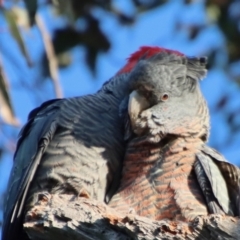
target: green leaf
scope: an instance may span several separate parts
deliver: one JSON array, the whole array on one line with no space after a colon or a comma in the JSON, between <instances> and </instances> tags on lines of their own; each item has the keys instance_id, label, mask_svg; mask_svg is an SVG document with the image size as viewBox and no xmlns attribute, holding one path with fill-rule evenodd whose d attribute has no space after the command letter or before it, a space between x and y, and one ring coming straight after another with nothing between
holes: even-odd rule
<instances>
[{"instance_id":1,"label":"green leaf","mask_svg":"<svg viewBox=\"0 0 240 240\"><path fill-rule=\"evenodd\" d=\"M24 0L24 2L28 12L30 23L31 27L34 23L35 25L35 16L37 11L38 5L38 4L37 0Z\"/></svg>"},{"instance_id":2,"label":"green leaf","mask_svg":"<svg viewBox=\"0 0 240 240\"><path fill-rule=\"evenodd\" d=\"M0 116L5 123L16 126L19 126L19 122L15 116L14 113L10 98L7 86L7 80L3 71L3 69L1 65L0 66Z\"/></svg>"},{"instance_id":3,"label":"green leaf","mask_svg":"<svg viewBox=\"0 0 240 240\"><path fill-rule=\"evenodd\" d=\"M26 9L15 6L11 8L11 10L13 13L16 19L16 22L18 26L23 28L27 30L29 30L30 26L28 13L27 13Z\"/></svg>"},{"instance_id":4,"label":"green leaf","mask_svg":"<svg viewBox=\"0 0 240 240\"><path fill-rule=\"evenodd\" d=\"M54 12L58 15L62 15L66 16L69 21L69 22L73 27L75 23L75 15L72 4L72 1L68 0L69 1L63 0L53 0L52 3L54 8Z\"/></svg>"},{"instance_id":5,"label":"green leaf","mask_svg":"<svg viewBox=\"0 0 240 240\"><path fill-rule=\"evenodd\" d=\"M17 42L19 46L21 51L25 58L29 67L33 66L32 65L32 62L29 55L26 47L23 40L20 32L17 25L17 17L13 10L4 10L4 14L9 25L11 33Z\"/></svg>"},{"instance_id":6,"label":"green leaf","mask_svg":"<svg viewBox=\"0 0 240 240\"><path fill-rule=\"evenodd\" d=\"M109 50L111 46L111 44L109 40L100 27L99 20L90 15L85 18L87 24L87 28L82 31L72 28L56 29L53 39L54 48L57 55L70 49L78 45L82 45L86 47L87 53L86 57L87 63L90 69L94 75L95 70L96 62L98 54L103 51L105 52Z\"/></svg>"}]
</instances>

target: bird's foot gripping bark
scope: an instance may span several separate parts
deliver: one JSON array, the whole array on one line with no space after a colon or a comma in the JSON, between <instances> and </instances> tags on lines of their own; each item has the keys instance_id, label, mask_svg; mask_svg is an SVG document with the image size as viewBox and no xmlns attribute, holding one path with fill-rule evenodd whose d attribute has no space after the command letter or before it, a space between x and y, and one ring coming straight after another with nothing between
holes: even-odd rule
<instances>
[{"instance_id":1,"label":"bird's foot gripping bark","mask_svg":"<svg viewBox=\"0 0 240 240\"><path fill-rule=\"evenodd\" d=\"M239 230L240 224L240 219L228 216L213 215L202 217L198 217L193 221L189 222L173 221L166 220L156 221L147 218L132 214L122 215L103 203L91 199L81 198L72 198L71 195L51 195L49 199L44 197L39 201L39 205L34 206L28 210L24 225L24 229L31 239L40 240L53 239L64 240L69 239L73 240L82 239L103 239L107 240L112 239L120 240L135 239L154 239L158 240L163 239L171 240L176 239L182 240L187 239L199 239L203 240L218 239L240 239L240 234Z\"/></svg>"}]
</instances>

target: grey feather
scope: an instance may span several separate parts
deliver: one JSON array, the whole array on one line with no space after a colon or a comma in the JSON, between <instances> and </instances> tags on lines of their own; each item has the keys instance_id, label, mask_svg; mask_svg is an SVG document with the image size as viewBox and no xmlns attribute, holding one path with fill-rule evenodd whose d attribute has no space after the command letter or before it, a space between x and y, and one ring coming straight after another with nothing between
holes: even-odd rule
<instances>
[{"instance_id":1,"label":"grey feather","mask_svg":"<svg viewBox=\"0 0 240 240\"><path fill-rule=\"evenodd\" d=\"M194 166L195 173L199 184L202 190L204 197L205 195L206 203L207 205L210 213L221 214L223 214L223 211L212 191L212 188L209 180L200 161L195 161Z\"/></svg>"},{"instance_id":2,"label":"grey feather","mask_svg":"<svg viewBox=\"0 0 240 240\"><path fill-rule=\"evenodd\" d=\"M232 164L226 161L224 157L215 150L205 145L204 145L201 152L196 155L201 164L202 168L203 168L207 178L205 181L210 182L211 188L218 205L219 204L224 212L226 214L234 216L239 216L239 183L240 173L238 168ZM200 182L201 187L203 191L203 187ZM214 211L213 213L219 213Z\"/></svg>"},{"instance_id":3,"label":"grey feather","mask_svg":"<svg viewBox=\"0 0 240 240\"><path fill-rule=\"evenodd\" d=\"M52 193L67 193L76 196L87 193L91 197L101 201L108 201L116 190L118 186L121 172L121 168L125 144L123 134L123 126L121 116L119 116L119 105L123 98L129 93L128 88L128 74L122 74L114 78L105 84L100 91L93 95L59 100L52 100L45 103L31 112L27 123L21 131L14 158L14 164L9 182L4 214L3 240L11 240L20 238L23 217L28 208L34 205L38 200L38 193L45 191Z\"/></svg>"},{"instance_id":4,"label":"grey feather","mask_svg":"<svg viewBox=\"0 0 240 240\"><path fill-rule=\"evenodd\" d=\"M216 163L221 173L224 177L225 181L227 185L228 192L227 196L228 196L230 202L229 204L229 208L232 212L234 216L239 216L240 214L240 171L238 167L228 162L227 161L222 155L215 150L205 145L203 148L202 152L212 160L210 161L212 161ZM221 201L221 198L218 199Z\"/></svg>"}]
</instances>

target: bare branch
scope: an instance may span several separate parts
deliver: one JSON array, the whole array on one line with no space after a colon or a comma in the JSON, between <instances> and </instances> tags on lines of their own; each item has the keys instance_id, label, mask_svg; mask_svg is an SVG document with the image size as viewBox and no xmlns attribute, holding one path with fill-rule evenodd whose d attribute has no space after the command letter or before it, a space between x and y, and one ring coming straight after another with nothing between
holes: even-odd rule
<instances>
[{"instance_id":1,"label":"bare branch","mask_svg":"<svg viewBox=\"0 0 240 240\"><path fill-rule=\"evenodd\" d=\"M147 218L131 214L124 216L114 210L106 205L93 200L82 198L75 198L69 195L51 195L43 193L39 195L39 202L31 209L27 212L24 227L30 238L39 240L52 239L64 240L65 239L107 239L123 240L132 239L166 239L170 240L197 239L207 240L214 239L240 239L240 219L231 217L218 215L213 215L197 218L193 221L189 223L177 221L171 221L167 220L159 221L153 221Z\"/></svg>"},{"instance_id":2,"label":"bare branch","mask_svg":"<svg viewBox=\"0 0 240 240\"><path fill-rule=\"evenodd\" d=\"M44 22L42 18L39 14L36 14L35 19L37 25L41 33L43 41L45 48L46 53L49 65L50 76L51 76L54 86L56 98L61 98L64 96L63 95L60 83L58 69L58 65L57 60L51 38L48 32Z\"/></svg>"}]
</instances>

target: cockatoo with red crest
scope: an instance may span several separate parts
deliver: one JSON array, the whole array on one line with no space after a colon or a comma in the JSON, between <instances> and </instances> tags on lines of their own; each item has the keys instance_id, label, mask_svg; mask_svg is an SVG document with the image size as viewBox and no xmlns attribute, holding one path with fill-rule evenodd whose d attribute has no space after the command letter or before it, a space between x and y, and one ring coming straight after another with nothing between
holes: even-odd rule
<instances>
[{"instance_id":1,"label":"cockatoo with red crest","mask_svg":"<svg viewBox=\"0 0 240 240\"><path fill-rule=\"evenodd\" d=\"M29 208L35 205L42 194L68 194L74 197L85 197L108 203L117 191L109 205L122 210L122 203L127 208L132 207L138 214L160 219L160 216L172 218L167 212L174 209L174 214L188 218L194 210L187 210L188 204L182 194L188 194L191 200L197 201L197 214L204 214L214 212L219 212L234 215L238 213L236 189L238 185L238 173L236 167L228 163L217 153L204 145L208 135L208 112L198 86L198 80L205 75L205 59L191 59L178 52L156 47L143 47L129 57L126 65L95 94L79 97L51 100L44 103L29 114L28 121L20 133L5 201L3 232L3 240L26 239L23 230L24 217ZM140 196L145 196L144 203L151 201L151 206L135 205L134 196L138 202ZM220 189L218 184L226 184ZM126 193L131 197L126 200ZM161 190L166 188L166 194ZM188 206L193 207L193 202ZM122 171L123 160L124 166Z\"/></svg>"},{"instance_id":2,"label":"cockatoo with red crest","mask_svg":"<svg viewBox=\"0 0 240 240\"><path fill-rule=\"evenodd\" d=\"M239 216L239 201L240 173L238 167L227 162L222 155L206 145L209 133L209 111L205 100L200 90L199 81L205 77L207 60L206 58L187 57L175 52L163 51L149 55L147 54L135 64L126 66L129 74L130 93L121 106L122 114L125 118L125 137L127 144L124 161L120 188L109 204L111 206L125 214L132 211L139 215L158 220L165 218L175 220L191 220L200 215L207 215L211 213L218 213L233 216Z\"/></svg>"},{"instance_id":3,"label":"cockatoo with red crest","mask_svg":"<svg viewBox=\"0 0 240 240\"><path fill-rule=\"evenodd\" d=\"M28 121L20 132L16 151L14 157L14 163L10 177L5 201L3 231L2 239L5 240L21 239L22 229L25 214L30 207L34 206L40 196L45 193L56 194L68 193L74 196L92 198L101 201L108 202L117 189L119 185L122 168L122 163L125 151L124 130L123 132L124 122L119 114L119 110L122 100L129 95L129 84L131 80L129 77L132 67L141 59L162 51L170 52L172 51L156 47L142 47L130 57L127 63L118 73L102 86L102 87L96 94L78 97L61 99L54 99L46 102L37 108L31 111L28 117Z\"/></svg>"}]
</instances>

